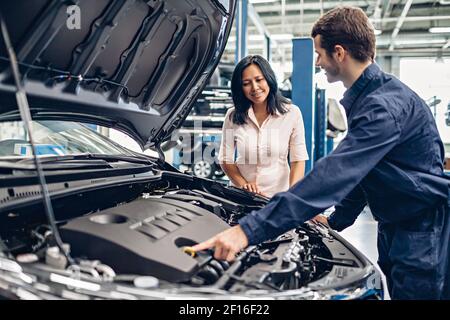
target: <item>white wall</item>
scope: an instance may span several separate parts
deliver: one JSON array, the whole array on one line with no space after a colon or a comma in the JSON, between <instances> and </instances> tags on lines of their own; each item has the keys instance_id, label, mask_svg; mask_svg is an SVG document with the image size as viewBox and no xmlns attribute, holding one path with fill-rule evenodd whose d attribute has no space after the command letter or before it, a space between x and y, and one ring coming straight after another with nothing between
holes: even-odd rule
<instances>
[{"instance_id":1,"label":"white wall","mask_svg":"<svg viewBox=\"0 0 450 320\"><path fill-rule=\"evenodd\" d=\"M400 74L399 78L412 89L417 92L420 97L426 100L436 95L441 101L436 110L436 123L442 139L444 143L450 143L450 127L445 124L445 113L447 110L447 106L450 102L450 59L444 59L444 63L436 62L436 58L402 58L400 61Z\"/></svg>"}]
</instances>

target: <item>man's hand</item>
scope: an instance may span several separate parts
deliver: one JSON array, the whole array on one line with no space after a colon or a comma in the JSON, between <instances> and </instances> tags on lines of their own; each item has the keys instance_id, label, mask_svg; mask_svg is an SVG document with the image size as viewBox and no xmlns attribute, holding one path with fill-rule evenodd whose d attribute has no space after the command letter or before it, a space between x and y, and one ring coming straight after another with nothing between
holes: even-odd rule
<instances>
[{"instance_id":1,"label":"man's hand","mask_svg":"<svg viewBox=\"0 0 450 320\"><path fill-rule=\"evenodd\" d=\"M215 248L214 258L220 260L225 260L230 262L234 260L237 253L248 246L248 241L247 237L240 226L236 224L236 226L230 228L203 242L192 247L193 250L197 252L211 248Z\"/></svg>"},{"instance_id":2,"label":"man's hand","mask_svg":"<svg viewBox=\"0 0 450 320\"><path fill-rule=\"evenodd\" d=\"M328 222L328 218L324 215L322 214L318 214L320 215L317 215L309 221L311 221L315 223L321 223L327 226L329 226Z\"/></svg>"}]
</instances>

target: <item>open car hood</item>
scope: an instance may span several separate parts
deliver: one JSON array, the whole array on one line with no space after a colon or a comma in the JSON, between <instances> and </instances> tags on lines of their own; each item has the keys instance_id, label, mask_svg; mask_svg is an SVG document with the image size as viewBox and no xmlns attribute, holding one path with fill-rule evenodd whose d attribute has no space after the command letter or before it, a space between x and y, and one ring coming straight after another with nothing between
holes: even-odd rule
<instances>
[{"instance_id":1,"label":"open car hood","mask_svg":"<svg viewBox=\"0 0 450 320\"><path fill-rule=\"evenodd\" d=\"M144 148L156 146L169 137L171 132L178 127L188 114L197 96L203 88L219 61L231 28L236 0L94 0L65 1L55 0L17 0L0 2L0 9L5 20L19 64L33 119L46 119L69 120L91 123L114 128L129 134ZM16 91L4 42L0 38L0 121L20 119L15 96Z\"/></svg>"}]
</instances>

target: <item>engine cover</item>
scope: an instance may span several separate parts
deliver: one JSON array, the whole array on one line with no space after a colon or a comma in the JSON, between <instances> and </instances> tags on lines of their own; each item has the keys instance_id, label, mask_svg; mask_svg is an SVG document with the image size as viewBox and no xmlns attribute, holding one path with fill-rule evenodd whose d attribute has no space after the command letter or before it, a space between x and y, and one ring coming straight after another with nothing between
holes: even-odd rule
<instances>
[{"instance_id":1,"label":"engine cover","mask_svg":"<svg viewBox=\"0 0 450 320\"><path fill-rule=\"evenodd\" d=\"M201 242L228 228L227 224L211 212L189 203L171 199L154 198L136 200L126 204L74 219L60 229L63 241L71 245L71 252L75 256L97 259L109 265L118 273L125 273L150 275L173 282L180 282L187 281L199 269L199 262L182 251L181 247L188 246Z\"/></svg>"}]
</instances>

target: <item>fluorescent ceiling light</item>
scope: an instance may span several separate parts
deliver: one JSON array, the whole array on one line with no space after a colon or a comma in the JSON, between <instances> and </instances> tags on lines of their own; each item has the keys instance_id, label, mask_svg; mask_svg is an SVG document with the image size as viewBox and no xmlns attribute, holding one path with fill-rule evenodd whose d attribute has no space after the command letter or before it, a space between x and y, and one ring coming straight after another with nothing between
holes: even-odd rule
<instances>
[{"instance_id":1,"label":"fluorescent ceiling light","mask_svg":"<svg viewBox=\"0 0 450 320\"><path fill-rule=\"evenodd\" d=\"M270 37L270 39L275 41L292 40L293 36L292 34L271 34ZM252 41L261 41L265 40L265 36L264 35L260 35L255 34L247 36L249 37L247 38Z\"/></svg>"},{"instance_id":2,"label":"fluorescent ceiling light","mask_svg":"<svg viewBox=\"0 0 450 320\"><path fill-rule=\"evenodd\" d=\"M253 34L248 36L248 40L255 41L261 41L265 40L265 37L266 36Z\"/></svg>"},{"instance_id":3,"label":"fluorescent ceiling light","mask_svg":"<svg viewBox=\"0 0 450 320\"><path fill-rule=\"evenodd\" d=\"M247 37L248 42L249 41L263 41L265 40L265 36L261 35L253 34L249 35ZM234 42L236 41L236 37L235 36L231 36L229 37L228 38L228 42Z\"/></svg>"},{"instance_id":4,"label":"fluorescent ceiling light","mask_svg":"<svg viewBox=\"0 0 450 320\"><path fill-rule=\"evenodd\" d=\"M382 30L378 29L374 29L374 34L377 36L382 34Z\"/></svg>"},{"instance_id":5,"label":"fluorescent ceiling light","mask_svg":"<svg viewBox=\"0 0 450 320\"><path fill-rule=\"evenodd\" d=\"M270 3L278 1L276 0L250 0L250 3L254 4L263 3Z\"/></svg>"},{"instance_id":6,"label":"fluorescent ceiling light","mask_svg":"<svg viewBox=\"0 0 450 320\"><path fill-rule=\"evenodd\" d=\"M271 34L270 37L270 39L275 41L292 40L293 36L292 34ZM263 35L259 34L251 34L247 36L247 40L250 41L263 41L267 38ZM236 41L236 37L235 36L231 36L228 38L228 42L235 41Z\"/></svg>"},{"instance_id":7,"label":"fluorescent ceiling light","mask_svg":"<svg viewBox=\"0 0 450 320\"><path fill-rule=\"evenodd\" d=\"M397 45L423 45L440 44L445 43L446 40L444 39L428 39L406 40L408 39L403 40L399 39L400 40L396 40L395 43Z\"/></svg>"},{"instance_id":8,"label":"fluorescent ceiling light","mask_svg":"<svg viewBox=\"0 0 450 320\"><path fill-rule=\"evenodd\" d=\"M450 33L450 27L431 27L430 29L429 27L429 32L432 33Z\"/></svg>"},{"instance_id":9,"label":"fluorescent ceiling light","mask_svg":"<svg viewBox=\"0 0 450 320\"><path fill-rule=\"evenodd\" d=\"M271 39L276 40L290 40L294 37L293 36L292 34L272 34L271 37Z\"/></svg>"}]
</instances>

